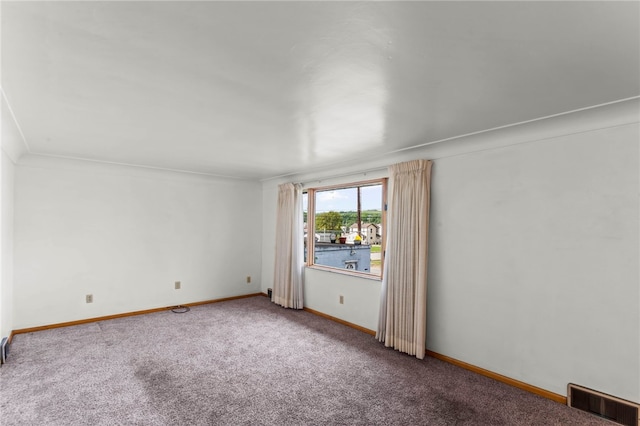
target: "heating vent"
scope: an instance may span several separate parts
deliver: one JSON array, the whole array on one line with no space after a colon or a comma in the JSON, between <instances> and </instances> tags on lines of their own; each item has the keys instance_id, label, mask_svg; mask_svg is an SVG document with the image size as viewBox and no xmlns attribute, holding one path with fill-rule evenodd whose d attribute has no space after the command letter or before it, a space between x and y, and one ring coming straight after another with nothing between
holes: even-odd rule
<instances>
[{"instance_id":1,"label":"heating vent","mask_svg":"<svg viewBox=\"0 0 640 426\"><path fill-rule=\"evenodd\" d=\"M635 403L618 398L580 386L573 384L568 384L568 405L574 408L589 412L617 423L628 426L640 426L640 405Z\"/></svg>"}]
</instances>

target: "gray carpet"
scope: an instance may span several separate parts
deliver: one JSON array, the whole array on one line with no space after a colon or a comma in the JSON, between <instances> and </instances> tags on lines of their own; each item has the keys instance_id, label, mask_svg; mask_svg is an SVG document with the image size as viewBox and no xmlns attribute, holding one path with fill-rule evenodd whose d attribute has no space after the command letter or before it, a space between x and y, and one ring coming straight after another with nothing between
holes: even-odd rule
<instances>
[{"instance_id":1,"label":"gray carpet","mask_svg":"<svg viewBox=\"0 0 640 426\"><path fill-rule=\"evenodd\" d=\"M277 425L573 425L612 425L606 421L475 374L432 358L421 361L384 347L371 336L306 312L282 309L272 304L263 296L194 307L184 315L167 311L15 336L8 363L0 368L0 424L5 425L223 425L250 424Z\"/></svg>"}]
</instances>

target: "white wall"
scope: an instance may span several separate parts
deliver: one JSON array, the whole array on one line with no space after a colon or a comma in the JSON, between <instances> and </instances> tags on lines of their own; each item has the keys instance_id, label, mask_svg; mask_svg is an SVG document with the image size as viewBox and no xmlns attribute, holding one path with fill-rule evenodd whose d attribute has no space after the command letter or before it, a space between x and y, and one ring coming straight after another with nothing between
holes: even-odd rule
<instances>
[{"instance_id":1,"label":"white wall","mask_svg":"<svg viewBox=\"0 0 640 426\"><path fill-rule=\"evenodd\" d=\"M13 220L14 198L14 163L27 151L22 136L3 95L0 92L1 115L0 128L0 212L0 337L7 337L13 328Z\"/></svg>"},{"instance_id":2,"label":"white wall","mask_svg":"<svg viewBox=\"0 0 640 426\"><path fill-rule=\"evenodd\" d=\"M362 170L414 158L435 159L433 171L428 303L427 348L437 352L559 394L566 394L566 383L573 382L634 401L640 401L640 326L639 149L638 100L626 102L441 143L358 165ZM305 305L370 329L376 329L380 283L307 269L305 288ZM273 239L276 181L263 182L265 212L263 245ZM360 177L353 166L336 170L289 177L292 182L325 181L332 174L346 180ZM272 285L272 252L263 252L263 289ZM349 294L340 308L336 294L343 291Z\"/></svg>"},{"instance_id":3,"label":"white wall","mask_svg":"<svg viewBox=\"0 0 640 426\"><path fill-rule=\"evenodd\" d=\"M305 286L304 290L305 300L305 306L307 307L361 326L371 330L377 330L377 313L371 310L372 306L378 307L380 298L380 281L333 273L327 271L307 268L305 272ZM342 294L344 304L339 304L339 298Z\"/></svg>"},{"instance_id":4,"label":"white wall","mask_svg":"<svg viewBox=\"0 0 640 426\"><path fill-rule=\"evenodd\" d=\"M13 327L13 323L12 319L13 313L13 222L14 166L12 161L6 153L1 151L0 178L0 232L1 244L0 305L0 333L1 337L8 337Z\"/></svg>"},{"instance_id":5,"label":"white wall","mask_svg":"<svg viewBox=\"0 0 640 426\"><path fill-rule=\"evenodd\" d=\"M77 161L61 160L28 155L21 160L16 168L15 211L15 254L14 329L30 327L259 292L260 286L261 186L254 182L215 179L210 177ZM85 294L93 294L94 303L85 303ZM174 281L182 281L182 290L174 290ZM252 284L246 284L246 276L252 276Z\"/></svg>"},{"instance_id":6,"label":"white wall","mask_svg":"<svg viewBox=\"0 0 640 426\"><path fill-rule=\"evenodd\" d=\"M636 125L560 137L528 144L442 159L437 162L434 180L431 248L430 303L428 316L430 349L560 393L570 380L609 393L638 399L640 390L636 378L640 377L638 281L638 129Z\"/></svg>"}]
</instances>

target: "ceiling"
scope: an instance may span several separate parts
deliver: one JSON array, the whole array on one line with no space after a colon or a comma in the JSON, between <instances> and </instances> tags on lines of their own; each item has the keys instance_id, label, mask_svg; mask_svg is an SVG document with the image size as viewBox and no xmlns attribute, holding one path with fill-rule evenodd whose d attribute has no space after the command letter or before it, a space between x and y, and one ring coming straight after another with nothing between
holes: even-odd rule
<instances>
[{"instance_id":1,"label":"ceiling","mask_svg":"<svg viewBox=\"0 0 640 426\"><path fill-rule=\"evenodd\" d=\"M382 156L397 150L640 95L640 2L187 2L183 1L99 2L2 2L2 88L31 153L78 158L251 179L262 179Z\"/></svg>"}]
</instances>

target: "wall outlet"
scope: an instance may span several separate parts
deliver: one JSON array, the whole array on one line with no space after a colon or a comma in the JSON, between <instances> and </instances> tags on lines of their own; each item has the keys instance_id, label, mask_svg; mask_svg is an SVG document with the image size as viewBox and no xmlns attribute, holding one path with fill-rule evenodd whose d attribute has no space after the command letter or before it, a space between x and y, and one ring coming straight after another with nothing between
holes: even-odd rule
<instances>
[{"instance_id":1,"label":"wall outlet","mask_svg":"<svg viewBox=\"0 0 640 426\"><path fill-rule=\"evenodd\" d=\"M93 295L91 294L87 294L86 297L86 303L93 303Z\"/></svg>"},{"instance_id":2,"label":"wall outlet","mask_svg":"<svg viewBox=\"0 0 640 426\"><path fill-rule=\"evenodd\" d=\"M181 282L179 281L175 281L174 286L174 287L176 290L181 289Z\"/></svg>"},{"instance_id":3,"label":"wall outlet","mask_svg":"<svg viewBox=\"0 0 640 426\"><path fill-rule=\"evenodd\" d=\"M246 283L249 283L247 284L251 283L251 276L247 276L246 279Z\"/></svg>"},{"instance_id":4,"label":"wall outlet","mask_svg":"<svg viewBox=\"0 0 640 426\"><path fill-rule=\"evenodd\" d=\"M344 297L343 295L339 295L339 302L340 304L344 304Z\"/></svg>"}]
</instances>

